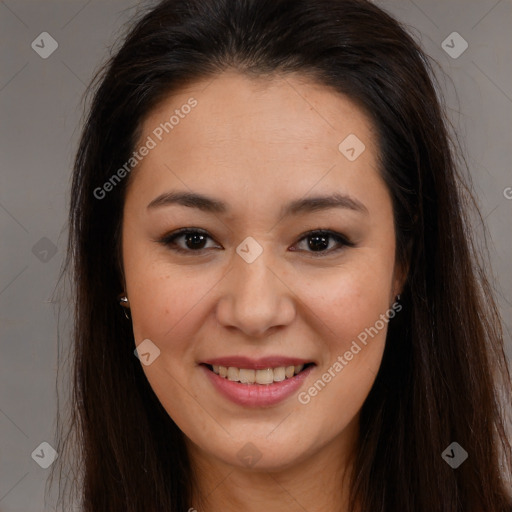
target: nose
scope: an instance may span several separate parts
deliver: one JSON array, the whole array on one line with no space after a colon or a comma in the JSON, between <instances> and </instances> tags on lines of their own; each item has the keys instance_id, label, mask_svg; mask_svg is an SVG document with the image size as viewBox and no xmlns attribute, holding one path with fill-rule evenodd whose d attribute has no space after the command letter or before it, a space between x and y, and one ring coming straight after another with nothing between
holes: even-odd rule
<instances>
[{"instance_id":1,"label":"nose","mask_svg":"<svg viewBox=\"0 0 512 512\"><path fill-rule=\"evenodd\" d=\"M216 310L217 318L220 324L226 327L237 328L249 337L257 338L265 336L267 332L290 324L295 317L296 311L294 295L280 266L266 257L265 251L252 263L248 263L237 255L230 271L222 282L220 291L221 295L218 302Z\"/></svg>"}]
</instances>

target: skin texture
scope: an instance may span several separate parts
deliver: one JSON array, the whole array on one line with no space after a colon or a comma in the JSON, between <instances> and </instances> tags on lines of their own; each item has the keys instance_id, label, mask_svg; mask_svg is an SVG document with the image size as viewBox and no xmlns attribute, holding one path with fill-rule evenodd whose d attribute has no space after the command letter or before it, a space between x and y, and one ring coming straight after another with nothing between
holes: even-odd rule
<instances>
[{"instance_id":1,"label":"skin texture","mask_svg":"<svg viewBox=\"0 0 512 512\"><path fill-rule=\"evenodd\" d=\"M188 448L198 481L191 507L209 511L346 510L346 477L350 474L349 455L356 445L359 411L372 386L383 355L387 323L308 404L299 403L297 393L275 406L251 408L231 403L214 389L198 363L209 358L240 354L253 358L271 355L297 356L317 364L299 391L308 390L350 347L353 341L391 308L403 280L395 262L395 237L391 199L378 171L375 133L368 118L348 98L295 74L253 79L228 71L213 79L197 82L168 97L144 121L140 142L152 136L158 143L131 173L123 214L122 243L123 263L136 345L149 338L160 350L160 356L143 369L161 403L186 436ZM281 218L280 208L291 200L335 192L346 194L364 204L367 213L338 207ZM228 203L228 213L210 213L178 204L147 209L152 199L169 190L202 193ZM208 231L204 249L198 251L181 236L173 242L189 252L181 255L159 241L165 235L184 227ZM356 245L341 247L331 237L328 250L313 252L304 233L327 228L342 234ZM198 105L158 142L152 132L193 96ZM355 161L350 161L337 148L349 134L356 134L366 148ZM250 235L264 248L262 254L249 264L236 253L237 246ZM251 442L262 456L251 468L237 453Z\"/></svg>"}]
</instances>

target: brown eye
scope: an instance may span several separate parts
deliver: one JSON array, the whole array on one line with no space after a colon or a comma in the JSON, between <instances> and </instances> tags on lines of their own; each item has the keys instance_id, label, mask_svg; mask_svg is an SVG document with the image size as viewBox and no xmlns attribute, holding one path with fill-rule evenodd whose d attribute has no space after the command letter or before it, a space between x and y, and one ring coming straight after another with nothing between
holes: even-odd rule
<instances>
[{"instance_id":1,"label":"brown eye","mask_svg":"<svg viewBox=\"0 0 512 512\"><path fill-rule=\"evenodd\" d=\"M185 244L187 248L196 250L197 249L203 249L206 242L206 238L207 238L204 234L200 233L191 232L182 235L180 235L184 237Z\"/></svg>"},{"instance_id":2,"label":"brown eye","mask_svg":"<svg viewBox=\"0 0 512 512\"><path fill-rule=\"evenodd\" d=\"M178 252L187 253L200 252L210 247L206 247L207 240L212 238L207 233L201 230L193 229L183 229L165 236L159 241L163 244Z\"/></svg>"},{"instance_id":3,"label":"brown eye","mask_svg":"<svg viewBox=\"0 0 512 512\"><path fill-rule=\"evenodd\" d=\"M344 235L330 230L316 230L305 234L299 241L305 245L298 251L309 253L313 256L318 257L325 256L341 250L346 247L352 247L355 245L347 239ZM213 240L211 236L206 232L198 229L184 228L163 237L159 242L168 247L172 250L181 253L200 253L205 250L215 248L223 248L220 246L215 246L207 247L208 239ZM297 251L297 249L291 248L290 251Z\"/></svg>"},{"instance_id":4,"label":"brown eye","mask_svg":"<svg viewBox=\"0 0 512 512\"><path fill-rule=\"evenodd\" d=\"M305 252L316 253L320 256L336 252L347 246L352 248L354 244L341 234L330 230L316 230L308 233L301 238L300 242L306 241L304 250ZM330 247L331 241L334 241L334 247Z\"/></svg>"}]
</instances>

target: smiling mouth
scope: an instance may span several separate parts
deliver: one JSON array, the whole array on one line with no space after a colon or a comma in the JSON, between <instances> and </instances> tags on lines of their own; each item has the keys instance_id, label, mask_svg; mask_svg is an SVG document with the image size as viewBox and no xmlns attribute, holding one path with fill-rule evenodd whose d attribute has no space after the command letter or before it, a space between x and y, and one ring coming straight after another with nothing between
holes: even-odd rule
<instances>
[{"instance_id":1,"label":"smiling mouth","mask_svg":"<svg viewBox=\"0 0 512 512\"><path fill-rule=\"evenodd\" d=\"M292 378L305 370L309 367L314 365L314 363L294 365L262 369L248 369L215 365L204 364L209 370L223 378L234 382L238 382L244 384L252 384L269 385L277 382L281 382Z\"/></svg>"}]
</instances>

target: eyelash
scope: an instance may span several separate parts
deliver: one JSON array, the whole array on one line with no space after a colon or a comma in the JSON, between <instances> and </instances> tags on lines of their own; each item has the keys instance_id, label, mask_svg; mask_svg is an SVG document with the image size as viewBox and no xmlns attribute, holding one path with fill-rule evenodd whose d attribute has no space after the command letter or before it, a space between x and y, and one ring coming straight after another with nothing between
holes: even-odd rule
<instances>
[{"instance_id":1,"label":"eyelash","mask_svg":"<svg viewBox=\"0 0 512 512\"><path fill-rule=\"evenodd\" d=\"M323 257L339 251L346 247L354 247L355 245L343 235L334 231L326 229L316 230L310 231L302 235L298 242L300 242L308 238L316 236L323 236L332 238L339 244L338 248L315 252L316 251L303 251L311 254L314 258ZM165 246L178 253L190 255L193 253L201 254L211 248L204 248L196 250L190 249L184 249L176 245L175 240L181 236L189 234L197 234L205 236L213 240L207 232L201 229L183 228L182 229L166 235L159 240L158 241Z\"/></svg>"}]
</instances>

